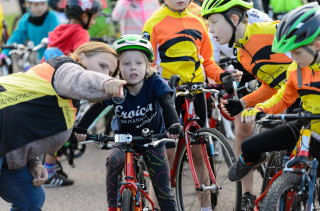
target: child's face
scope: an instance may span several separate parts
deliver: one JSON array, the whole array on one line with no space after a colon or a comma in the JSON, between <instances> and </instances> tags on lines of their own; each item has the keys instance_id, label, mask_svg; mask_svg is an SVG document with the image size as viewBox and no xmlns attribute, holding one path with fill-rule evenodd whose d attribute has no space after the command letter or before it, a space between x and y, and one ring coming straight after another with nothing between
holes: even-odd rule
<instances>
[{"instance_id":1,"label":"child's face","mask_svg":"<svg viewBox=\"0 0 320 211\"><path fill-rule=\"evenodd\" d=\"M121 54L120 59L119 65L122 77L125 80L130 84L136 84L143 80L145 76L147 66L146 62L146 58L144 54L142 52L138 51L126 51Z\"/></svg>"},{"instance_id":2,"label":"child's face","mask_svg":"<svg viewBox=\"0 0 320 211\"><path fill-rule=\"evenodd\" d=\"M217 13L209 16L208 20L209 24L209 32L213 34L213 36L220 45L226 44L230 42L232 35L232 29L230 25L223 16L223 15Z\"/></svg>"},{"instance_id":3,"label":"child's face","mask_svg":"<svg viewBox=\"0 0 320 211\"><path fill-rule=\"evenodd\" d=\"M47 10L48 6L47 7L47 2L34 2L30 3L30 12L36 17L38 17L44 14Z\"/></svg>"},{"instance_id":4,"label":"child's face","mask_svg":"<svg viewBox=\"0 0 320 211\"><path fill-rule=\"evenodd\" d=\"M89 29L91 26L95 24L95 20L98 15L98 13L96 13L92 15L90 22L88 26ZM87 13L83 13L81 19L82 17L83 22L86 24L89 20L89 15Z\"/></svg>"},{"instance_id":5,"label":"child's face","mask_svg":"<svg viewBox=\"0 0 320 211\"><path fill-rule=\"evenodd\" d=\"M91 71L102 73L107 75L112 76L115 71L116 71L117 65L117 60L116 56L110 53L104 52L100 52L88 57L84 55L86 54L81 53L79 56L79 63L80 63L88 70L93 70Z\"/></svg>"},{"instance_id":6,"label":"child's face","mask_svg":"<svg viewBox=\"0 0 320 211\"><path fill-rule=\"evenodd\" d=\"M190 0L164 0L165 4L166 4L171 8L175 10L183 10L187 7L190 2Z\"/></svg>"},{"instance_id":7,"label":"child's face","mask_svg":"<svg viewBox=\"0 0 320 211\"><path fill-rule=\"evenodd\" d=\"M314 56L307 51L302 47L298 48L297 48L291 51L291 56L294 61L299 65L302 67L305 67L310 65L314 59ZM315 52L320 49L318 48L317 47L318 44L320 46L320 41L316 41L319 43L317 44L315 43L308 45L307 46L312 50Z\"/></svg>"}]
</instances>

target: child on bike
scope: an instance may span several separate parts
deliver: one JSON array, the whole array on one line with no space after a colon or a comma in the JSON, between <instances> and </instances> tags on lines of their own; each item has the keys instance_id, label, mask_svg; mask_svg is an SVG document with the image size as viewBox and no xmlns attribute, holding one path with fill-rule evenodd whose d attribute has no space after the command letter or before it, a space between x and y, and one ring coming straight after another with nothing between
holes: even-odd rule
<instances>
[{"instance_id":1,"label":"child on bike","mask_svg":"<svg viewBox=\"0 0 320 211\"><path fill-rule=\"evenodd\" d=\"M277 27L277 32L272 45L272 51L280 53L290 52L294 61L288 69L287 77L287 81L276 94L270 99L263 103L259 103L253 108L246 109L242 114L242 120L249 123L253 122L257 114L261 112L270 113L279 113L283 111L292 104L300 96L303 110L316 114L320 113L319 95L320 91L319 85L320 81L320 60L319 56L320 46L320 6L316 3L310 3L293 10L286 15ZM301 126L296 121L292 121L261 133L251 137L245 140L242 145L242 154L236 164L230 168L228 176L231 181L235 181L239 180L249 173L253 168L261 164L264 160L265 152L284 150L292 151L299 138ZM319 122L311 121L312 136L319 137L320 131ZM313 146L316 142L311 141L310 149L310 153L319 156L319 152Z\"/></svg>"},{"instance_id":2,"label":"child on bike","mask_svg":"<svg viewBox=\"0 0 320 211\"><path fill-rule=\"evenodd\" d=\"M65 11L66 15L70 21L68 24L62 24L56 27L54 31L49 33L49 43L48 47L45 52L43 60L54 57L60 54L69 55L67 54L71 53L81 45L90 41L88 30L95 22L95 19L102 8L100 0L93 0L89 1L85 0L68 0ZM45 185L50 187L57 186L65 186L73 184L73 180L68 179L66 173L61 169L55 171L55 167L57 160L56 156L49 154L45 158L45 167L49 173L49 179Z\"/></svg>"},{"instance_id":3,"label":"child on bike","mask_svg":"<svg viewBox=\"0 0 320 211\"><path fill-rule=\"evenodd\" d=\"M168 79L173 75L179 75L182 81L186 83L204 82L207 77L211 78L220 84L222 80L226 80L228 92L232 92L231 80L229 71L223 72L219 66L213 61L213 52L212 47L206 26L202 19L191 13L187 8L192 0L164 0L164 5L158 10L146 21L142 34L145 37L152 43L155 55L154 65L158 67L158 70L163 78ZM195 112L200 119L199 123L201 127L206 126L207 116L207 109L205 95L202 93L198 93L194 102ZM175 149L173 145L167 144L170 167L174 157ZM184 102L184 97L178 97L175 103L178 115ZM242 73L238 71L231 76L237 76L240 81ZM208 205L201 204L203 209L208 208ZM200 147L198 152L201 153ZM199 162L195 162L197 166ZM204 165L202 163L198 165Z\"/></svg>"},{"instance_id":4,"label":"child on bike","mask_svg":"<svg viewBox=\"0 0 320 211\"><path fill-rule=\"evenodd\" d=\"M80 99L93 100L100 100L112 97L123 97L123 91L122 86L127 82L110 77L118 72L117 53L106 44L98 42L89 42L79 47L70 57L64 56L58 57L35 66L24 73L17 73L6 76L0 77L0 96L1 100L0 107L0 132L1 136L0 143L0 195L3 199L12 204L12 210L41 210L45 200L45 192L42 185L47 180L48 174L38 158L42 154L55 152L67 141L70 136L78 107Z\"/></svg>"},{"instance_id":5,"label":"child on bike","mask_svg":"<svg viewBox=\"0 0 320 211\"><path fill-rule=\"evenodd\" d=\"M24 44L26 40L32 41L36 45L40 44L43 38L48 37L48 33L53 30L59 25L59 21L54 13L48 10L48 5L47 0L27 0L26 3L28 7L28 12L23 15L20 20L19 24L17 28L9 39L6 44L18 43L19 44ZM2 59L9 56L10 49L4 49L1 53L0 65L2 63ZM44 48L38 51L39 62L43 56Z\"/></svg>"},{"instance_id":6,"label":"child on bike","mask_svg":"<svg viewBox=\"0 0 320 211\"><path fill-rule=\"evenodd\" d=\"M153 51L151 43L147 40L139 35L125 35L117 39L113 46L120 55L119 60L120 77L128 82L124 90L124 98L114 98L102 101L102 104L96 104L87 112L79 123L78 128L87 129L92 122L106 106L113 104L116 117L112 122L112 126L114 133L125 134L129 133L133 136L141 136L143 127L154 131L155 134L164 133L167 127L167 134L169 138L178 139L181 130L181 126L171 98L172 91L168 85L151 67L151 63L153 59ZM161 210L176 210L176 204L171 190L170 175L165 146L163 145L157 147L145 148L137 146L136 151L143 155L144 159L149 171L150 176ZM107 196L109 211L115 211L117 206L117 185L118 177L124 166L125 159L123 149L123 145L119 145L110 150L107 160ZM79 141L83 141L86 136L81 130L76 130L75 134Z\"/></svg>"},{"instance_id":7,"label":"child on bike","mask_svg":"<svg viewBox=\"0 0 320 211\"><path fill-rule=\"evenodd\" d=\"M268 99L275 94L286 80L286 71L292 61L285 53L275 53L271 52L271 47L274 36L276 32L276 25L279 21L263 22L249 24L246 11L253 7L252 1L248 0L232 0L228 1L220 0L204 0L202 7L202 16L209 21L209 30L219 44L228 44L230 48L233 46L238 49L237 58L243 68L258 79L262 84L257 90L239 99L231 99L223 101L223 111L234 117L247 107L253 106ZM237 154L241 154L240 147L244 138L236 140L236 146ZM252 193L253 185L244 191Z\"/></svg>"}]
</instances>

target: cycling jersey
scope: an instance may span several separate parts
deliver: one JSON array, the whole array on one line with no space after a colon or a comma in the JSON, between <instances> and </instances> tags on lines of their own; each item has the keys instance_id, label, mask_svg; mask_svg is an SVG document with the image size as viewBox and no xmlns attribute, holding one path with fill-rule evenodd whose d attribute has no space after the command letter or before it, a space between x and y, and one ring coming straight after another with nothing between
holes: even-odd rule
<instances>
[{"instance_id":1,"label":"cycling jersey","mask_svg":"<svg viewBox=\"0 0 320 211\"><path fill-rule=\"evenodd\" d=\"M155 55L154 64L159 67L159 71L164 78L168 79L175 74L179 75L184 82L204 82L206 76L213 78L216 82L220 82L220 74L223 72L213 59L213 54L212 47L205 24L201 19L187 10L180 12L173 12L164 6L155 12L151 18L147 20L143 30L143 36L150 40L154 49ZM169 25L170 30L167 29Z\"/></svg>"},{"instance_id":2,"label":"cycling jersey","mask_svg":"<svg viewBox=\"0 0 320 211\"><path fill-rule=\"evenodd\" d=\"M271 51L273 39L276 32L276 25L279 21L275 21L271 22L264 22L248 24L243 39L239 39L240 44L236 44L235 47L239 48L237 56L239 61L246 70L262 82L262 86L254 92L244 97L247 107L253 106L268 99L276 93L276 92L286 80L286 71L292 61L289 57L282 53L275 53Z\"/></svg>"},{"instance_id":3,"label":"cycling jersey","mask_svg":"<svg viewBox=\"0 0 320 211\"><path fill-rule=\"evenodd\" d=\"M287 81L277 93L277 94L264 103L257 104L256 106L262 108L264 112L269 113L279 113L283 111L288 107L293 104L298 97L300 97L302 102L302 108L307 111L309 111L313 114L320 114L320 70L319 63L311 66L305 67L300 70L297 67L297 63L293 62L288 69L287 77ZM320 123L316 123L311 125L311 129L319 134L320 134Z\"/></svg>"},{"instance_id":4,"label":"cycling jersey","mask_svg":"<svg viewBox=\"0 0 320 211\"><path fill-rule=\"evenodd\" d=\"M0 157L5 153L17 148L32 141L51 136L60 132L70 129L73 125L76 115L77 110L75 105L79 104L79 100L74 100L66 99L58 95L52 83L52 80L56 70L63 64L67 62L77 63L67 57L58 57L61 59L51 60L45 63L33 67L25 73L18 73L7 76L0 77L0 132L1 136ZM41 117L35 121L31 119Z\"/></svg>"}]
</instances>

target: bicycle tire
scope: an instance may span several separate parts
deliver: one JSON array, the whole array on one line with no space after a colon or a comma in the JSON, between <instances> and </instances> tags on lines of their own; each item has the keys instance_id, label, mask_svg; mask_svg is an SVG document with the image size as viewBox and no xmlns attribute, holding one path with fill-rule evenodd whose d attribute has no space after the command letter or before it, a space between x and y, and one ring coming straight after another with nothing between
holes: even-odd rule
<instances>
[{"instance_id":1,"label":"bicycle tire","mask_svg":"<svg viewBox=\"0 0 320 211\"><path fill-rule=\"evenodd\" d=\"M211 206L212 210L240 210L241 196L241 182L233 182L229 181L227 174L230 167L236 160L233 152L225 137L218 131L210 128L201 128L194 133L207 140L211 136L213 140L218 142L222 148L222 159L220 160L214 158L211 154L209 143L206 141L207 152L217 183L221 189L216 193L210 192L210 196L209 206ZM178 210L200 210L201 206L199 202L198 197L205 203L208 199L209 195L195 191L193 178L190 171L187 154L186 146L184 146L178 160L176 179L176 197ZM201 175L197 173L198 179ZM191 148L196 148L193 144ZM194 163L196 162L194 158Z\"/></svg>"},{"instance_id":2,"label":"bicycle tire","mask_svg":"<svg viewBox=\"0 0 320 211\"><path fill-rule=\"evenodd\" d=\"M136 177L137 181L139 184L141 189L146 192L148 191L148 186L146 178L144 175L144 170L146 170L146 165L141 156L137 161L136 173ZM141 193L140 196L141 196L141 200L142 208L145 208L147 205L147 200L145 196Z\"/></svg>"},{"instance_id":3,"label":"bicycle tire","mask_svg":"<svg viewBox=\"0 0 320 211\"><path fill-rule=\"evenodd\" d=\"M264 192L269 184L270 181L274 175L282 169L283 163L283 157L285 156L286 152L287 151L275 151L270 153L268 161L266 165L265 171L265 175L264 173L261 189L261 194Z\"/></svg>"},{"instance_id":4,"label":"bicycle tire","mask_svg":"<svg viewBox=\"0 0 320 211\"><path fill-rule=\"evenodd\" d=\"M285 201L287 192L298 191L302 180L302 177L297 174L289 173L285 173L275 180L270 187L267 194L266 194L265 198L261 204L261 207L260 211L271 211L280 210L279 207L280 206L282 211L283 210L289 210L288 208L289 207L283 207L286 205ZM304 210L299 206L303 204L304 203L300 203L302 198L296 194L295 193L294 197L292 205L293 205L290 210L295 211L299 211Z\"/></svg>"},{"instance_id":5,"label":"bicycle tire","mask_svg":"<svg viewBox=\"0 0 320 211\"><path fill-rule=\"evenodd\" d=\"M123 211L134 211L134 203L133 196L132 192L128 189L125 189L122 194L122 198L121 209Z\"/></svg>"}]
</instances>

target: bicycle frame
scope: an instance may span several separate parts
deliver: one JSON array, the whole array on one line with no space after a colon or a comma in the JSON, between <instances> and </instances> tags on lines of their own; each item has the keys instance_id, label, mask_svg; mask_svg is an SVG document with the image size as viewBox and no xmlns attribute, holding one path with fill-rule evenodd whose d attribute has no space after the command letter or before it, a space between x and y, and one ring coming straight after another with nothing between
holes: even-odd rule
<instances>
[{"instance_id":1,"label":"bicycle frame","mask_svg":"<svg viewBox=\"0 0 320 211\"><path fill-rule=\"evenodd\" d=\"M305 182L308 187L308 198L306 206L306 211L311 211L313 207L313 199L314 187L316 176L316 170L318 165L318 161L314 158L311 162L308 158L309 156L309 148L311 140L311 130L307 127L303 127L300 132L300 138L295 148L290 157L290 160L285 164L285 168L283 169L283 173L289 172L298 173L302 174L302 182L299 188L298 194L303 192L305 188ZM292 192L287 195L287 207L290 207L293 201L293 196L297 193ZM311 169L310 176L307 173L305 169L307 167Z\"/></svg>"},{"instance_id":2,"label":"bicycle frame","mask_svg":"<svg viewBox=\"0 0 320 211\"><path fill-rule=\"evenodd\" d=\"M131 191L134 198L134 211L140 211L144 210L142 201L141 194L148 200L152 207L152 210L154 210L154 202L150 198L147 192L142 189L136 177L136 172L137 162L136 155L134 149L133 150L134 145L133 141L137 140L141 141L145 140L151 142L150 144L144 144L144 146L157 146L163 142L175 142L175 140L166 138L166 134L160 134L154 135L146 128L142 130L143 136L133 137L129 134L117 134L113 137L109 137L105 135L101 134L92 134L87 136L86 141L82 142L82 144L91 143L97 144L99 148L104 149L109 149L112 147L108 144L108 141L113 141L121 143L125 143L125 168L125 182L118 183L117 192L117 210L121 211L122 203L122 196L123 192L127 189ZM160 138L162 140L156 140Z\"/></svg>"},{"instance_id":3,"label":"bicycle frame","mask_svg":"<svg viewBox=\"0 0 320 211\"><path fill-rule=\"evenodd\" d=\"M134 151L132 148L132 146L127 144L125 148L125 182L123 183L118 183L118 187L117 196L118 206L117 211L121 211L121 202L122 194L125 189L130 189L135 199L134 210L137 211L142 211L142 203L141 199L140 194L143 194L146 199L148 200L152 207L152 210L154 210L154 204L153 202L145 191L141 188L139 183L137 181L135 172L135 168L134 163L135 165Z\"/></svg>"},{"instance_id":4,"label":"bicycle frame","mask_svg":"<svg viewBox=\"0 0 320 211\"><path fill-rule=\"evenodd\" d=\"M302 175L302 181L300 185L297 193L294 191L288 193L286 197L286 205L287 209L290 208L294 200L294 195L301 194L306 190L306 185L308 188L308 198L305 211L309 211L313 210L313 203L316 174L318 163L317 159L309 160L309 150L311 139L311 135L310 124L306 125L308 126L303 126L300 132L300 136L295 148L291 154L289 159L284 159L285 167L280 171L272 177L266 189L255 202L255 211L259 211L258 206L259 202L263 199L274 180L279 177L279 176L288 172L294 173L298 173ZM306 168L310 169L310 177L306 169Z\"/></svg>"},{"instance_id":5,"label":"bicycle frame","mask_svg":"<svg viewBox=\"0 0 320 211\"><path fill-rule=\"evenodd\" d=\"M171 183L172 187L176 186L175 178L179 155L181 154L182 147L186 144L188 158L191 171L195 185L195 190L199 191L203 191L205 189L199 184L199 180L196 173L193 161L191 149L191 144L193 137L193 133L189 133L194 129L197 130L201 128L199 124L195 121L200 118L198 118L195 113L193 101L186 97L185 98L185 102L183 106L182 110L185 110L184 121L183 132L184 130L184 137L178 141L175 158L170 172L171 179ZM209 162L209 159L206 152L206 145L202 144L201 143L202 153L204 156L205 163L211 179L212 183L218 188L219 188L216 182L214 174ZM213 143L210 143L212 153L214 153ZM176 95L179 96L179 93Z\"/></svg>"}]
</instances>

